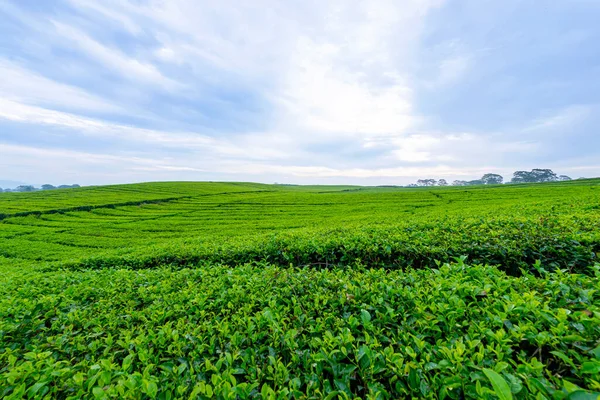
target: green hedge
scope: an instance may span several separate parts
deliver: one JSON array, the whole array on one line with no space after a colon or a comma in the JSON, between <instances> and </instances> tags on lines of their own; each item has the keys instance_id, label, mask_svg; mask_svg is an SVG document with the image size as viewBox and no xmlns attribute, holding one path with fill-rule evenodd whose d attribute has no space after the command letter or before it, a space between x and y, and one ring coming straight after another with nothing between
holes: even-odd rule
<instances>
[{"instance_id":1,"label":"green hedge","mask_svg":"<svg viewBox=\"0 0 600 400\"><path fill-rule=\"evenodd\" d=\"M598 288L600 265L594 277L560 272L511 277L495 268L459 263L426 270L390 271L355 266L329 269L285 268L263 264L249 264L232 267L206 264L193 270L160 269L140 271L123 270L41 273L31 272L11 279L0 290L0 397L5 398L231 398L316 398L362 398L385 399L411 398L506 398L596 398L585 391L600 391L600 295Z\"/></svg>"}]
</instances>

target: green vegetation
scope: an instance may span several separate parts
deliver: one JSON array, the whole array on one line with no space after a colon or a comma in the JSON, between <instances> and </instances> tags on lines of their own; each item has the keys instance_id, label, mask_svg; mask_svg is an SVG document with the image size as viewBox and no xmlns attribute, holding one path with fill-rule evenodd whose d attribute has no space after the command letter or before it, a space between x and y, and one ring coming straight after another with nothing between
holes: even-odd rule
<instances>
[{"instance_id":1,"label":"green vegetation","mask_svg":"<svg viewBox=\"0 0 600 400\"><path fill-rule=\"evenodd\" d=\"M269 185L241 183L161 183L0 194L0 397L5 398L379 398L538 398L559 399L596 398L600 388L600 265L600 179L534 185L420 188L416 189Z\"/></svg>"}]
</instances>

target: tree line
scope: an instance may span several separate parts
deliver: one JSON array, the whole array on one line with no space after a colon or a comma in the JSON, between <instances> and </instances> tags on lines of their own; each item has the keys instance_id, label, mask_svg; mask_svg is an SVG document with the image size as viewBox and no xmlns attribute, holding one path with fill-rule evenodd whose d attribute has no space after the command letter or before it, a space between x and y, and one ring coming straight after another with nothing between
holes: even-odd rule
<instances>
[{"instance_id":1,"label":"tree line","mask_svg":"<svg viewBox=\"0 0 600 400\"><path fill-rule=\"evenodd\" d=\"M32 185L21 185L15 188L8 188L4 189L0 188L0 193L5 192L32 192L44 190L65 189L75 188L79 188L80 186L79 184L54 186L49 184L45 184L40 187L42 188L37 188Z\"/></svg>"},{"instance_id":2,"label":"tree line","mask_svg":"<svg viewBox=\"0 0 600 400\"><path fill-rule=\"evenodd\" d=\"M468 181L462 180L455 180L450 184L444 179L420 179L415 183L408 185L410 187L452 186L490 185L497 185L505 183L502 175L491 173L487 173L480 178L480 179ZM513 176L509 183L513 184L551 182L564 181L569 181L573 179L565 175L558 175L550 169L533 169L530 171L517 171L513 173Z\"/></svg>"}]
</instances>

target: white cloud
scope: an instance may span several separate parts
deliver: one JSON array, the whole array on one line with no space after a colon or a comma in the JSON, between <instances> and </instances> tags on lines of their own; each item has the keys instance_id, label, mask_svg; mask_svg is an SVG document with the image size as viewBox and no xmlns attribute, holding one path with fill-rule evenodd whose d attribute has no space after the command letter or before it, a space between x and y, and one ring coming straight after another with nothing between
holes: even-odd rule
<instances>
[{"instance_id":1,"label":"white cloud","mask_svg":"<svg viewBox=\"0 0 600 400\"><path fill-rule=\"evenodd\" d=\"M315 132L318 136L324 133L360 137L378 135L401 134L418 121L418 117L412 115L411 91L402 78L389 71L380 73L387 76L366 76L363 71L345 68L342 62L336 60L341 51L333 46L315 44L310 39L299 44L296 56L298 61L288 72L280 94L281 104L284 110L281 117L285 122L282 126L289 126L294 129ZM369 80L374 78L378 80L383 78L388 80L389 86L378 85Z\"/></svg>"},{"instance_id":2,"label":"white cloud","mask_svg":"<svg viewBox=\"0 0 600 400\"><path fill-rule=\"evenodd\" d=\"M460 40L455 38L445 40L438 44L426 49L421 49L422 53L420 58L421 68L425 70L428 77L424 82L424 87L432 90L443 89L449 86L457 84L460 80L464 78L468 71L473 68L478 54L487 50L483 49L470 49Z\"/></svg>"},{"instance_id":3,"label":"white cloud","mask_svg":"<svg viewBox=\"0 0 600 400\"><path fill-rule=\"evenodd\" d=\"M377 0L366 3L346 1L289 3L284 6L265 1L258 4L204 4L200 8L197 2L188 0L150 1L145 3L111 2L112 6L133 20L148 21L154 25L161 45L154 50L154 56L163 62L189 66L196 75L196 86L205 81L212 82L226 75L238 85L249 85L256 88L270 101L273 108L265 115L267 128L263 134L238 135L235 140L246 143L253 141L265 156L280 154L274 143L286 150L289 161L305 156L305 147L333 140L347 140L360 148L379 137L401 137L418 128L422 120L413 107L413 92L407 74L408 62L413 56L428 12L443 4L441 0L424 1L411 0L400 3L389 0ZM404 158L410 160L426 155L406 152ZM219 84L229 85L229 80Z\"/></svg>"},{"instance_id":4,"label":"white cloud","mask_svg":"<svg viewBox=\"0 0 600 400\"><path fill-rule=\"evenodd\" d=\"M209 170L190 167L177 166L167 165L158 165L150 167L133 167L132 169L136 171L155 172L209 172Z\"/></svg>"},{"instance_id":5,"label":"white cloud","mask_svg":"<svg viewBox=\"0 0 600 400\"><path fill-rule=\"evenodd\" d=\"M246 137L239 140L228 138L219 139L194 132L184 132L162 131L134 127L76 115L72 114L28 105L8 100L0 99L0 119L3 119L30 124L38 124L49 125L67 129L71 135L83 135L121 142L128 142L129 148L135 149L142 145L152 146L158 149L168 149L186 151L205 152L207 159L219 155L236 159L242 158L247 160L256 159L282 159L287 157L286 153L263 143L248 141Z\"/></svg>"},{"instance_id":6,"label":"white cloud","mask_svg":"<svg viewBox=\"0 0 600 400\"><path fill-rule=\"evenodd\" d=\"M571 127L575 124L584 120L588 117L597 106L598 105L572 105L559 110L547 116L537 119L522 131L526 133L538 131L548 131L558 129L562 129Z\"/></svg>"},{"instance_id":7,"label":"white cloud","mask_svg":"<svg viewBox=\"0 0 600 400\"><path fill-rule=\"evenodd\" d=\"M439 67L439 75L436 82L437 85L447 85L452 84L459 80L468 70L470 62L469 57L462 55L464 56L454 56L446 59L442 61Z\"/></svg>"},{"instance_id":8,"label":"white cloud","mask_svg":"<svg viewBox=\"0 0 600 400\"><path fill-rule=\"evenodd\" d=\"M96 16L93 14L100 14L111 20L118 22L126 30L132 34L136 35L142 32L141 26L132 20L127 14L117 11L112 7L107 7L100 2L93 0L68 0L72 5L80 9L86 10L92 16Z\"/></svg>"},{"instance_id":9,"label":"white cloud","mask_svg":"<svg viewBox=\"0 0 600 400\"><path fill-rule=\"evenodd\" d=\"M36 73L23 68L16 64L0 58L0 98L7 100L13 100L29 104L51 106L59 106L82 110L105 112L123 112L120 108L106 100L100 98L89 93L82 89L63 84L44 77Z\"/></svg>"},{"instance_id":10,"label":"white cloud","mask_svg":"<svg viewBox=\"0 0 600 400\"><path fill-rule=\"evenodd\" d=\"M299 22L291 19L301 14L301 7L297 7L292 3L280 4L267 1L259 1L248 3L234 1L214 2L187 0L131 2L108 0L111 9L145 25L155 33L155 37L161 44L156 50L156 54L165 60L185 64L198 73L210 71L215 68L235 75L240 79L257 77L270 78L289 53L286 47L291 32Z\"/></svg>"},{"instance_id":11,"label":"white cloud","mask_svg":"<svg viewBox=\"0 0 600 400\"><path fill-rule=\"evenodd\" d=\"M163 75L154 65L128 57L120 51L106 46L93 39L84 32L76 28L54 20L54 26L58 34L69 41L70 45L76 44L85 54L101 63L105 67L121 74L125 79L132 80L142 81L147 84L158 85L165 89L174 90L179 90L183 89L183 85Z\"/></svg>"},{"instance_id":12,"label":"white cloud","mask_svg":"<svg viewBox=\"0 0 600 400\"><path fill-rule=\"evenodd\" d=\"M164 157L143 157L124 154L104 154L92 151L77 151L62 149L40 148L0 143L0 167L3 172L12 176L19 174L25 181L38 184L50 182L57 184L68 183L91 184L101 184L133 182L143 180L151 180L161 171L155 168L168 162Z\"/></svg>"},{"instance_id":13,"label":"white cloud","mask_svg":"<svg viewBox=\"0 0 600 400\"><path fill-rule=\"evenodd\" d=\"M126 162L136 164L155 164L156 160L138 157L122 156L111 154L101 154L90 152L77 151L61 149L53 149L0 143L0 151L7 156L23 159L36 159L41 158L45 159L49 158L65 160L78 161L94 164L110 164Z\"/></svg>"},{"instance_id":14,"label":"white cloud","mask_svg":"<svg viewBox=\"0 0 600 400\"><path fill-rule=\"evenodd\" d=\"M440 142L440 139L436 137L421 134L419 135L413 135L408 137L397 139L391 142L398 148L392 152L396 158L401 161L412 162L417 162L430 161L433 157L431 152L431 148Z\"/></svg>"},{"instance_id":15,"label":"white cloud","mask_svg":"<svg viewBox=\"0 0 600 400\"><path fill-rule=\"evenodd\" d=\"M148 129L144 129L131 126L117 124L58 111L28 105L0 98L0 118L31 124L40 124L56 126L70 129L73 134L84 134L106 138L125 139L135 142L145 142L168 146L189 147L209 147L214 143L213 139L201 135L180 133L164 132Z\"/></svg>"},{"instance_id":16,"label":"white cloud","mask_svg":"<svg viewBox=\"0 0 600 400\"><path fill-rule=\"evenodd\" d=\"M399 136L418 127L422 119L416 112L413 105L413 93L407 73L408 63L417 44L426 13L441 3L432 1L408 1L401 3L383 0L364 3L333 2L323 12L323 26L318 26L297 36L292 46L293 53L279 86L281 113L277 122L279 129L313 134L317 137L339 136L364 142L379 136Z\"/></svg>"},{"instance_id":17,"label":"white cloud","mask_svg":"<svg viewBox=\"0 0 600 400\"><path fill-rule=\"evenodd\" d=\"M330 178L355 178L359 179L370 178L419 178L432 176L437 177L472 176L480 176L484 173L489 172L489 168L455 168L445 165L440 165L428 167L409 167L377 168L373 169L365 168L349 168L345 169L320 166L269 165L259 164L248 164L239 169L232 168L227 172L234 173L242 173L260 175L268 174L275 170L282 174L286 174L297 177Z\"/></svg>"},{"instance_id":18,"label":"white cloud","mask_svg":"<svg viewBox=\"0 0 600 400\"><path fill-rule=\"evenodd\" d=\"M0 9L27 33L25 55L12 58L27 66L40 59L51 64L47 77L22 68L19 63L0 61L0 119L23 123L6 125L20 135L40 124L54 127L46 141L57 147L70 148L80 147L83 158L99 144L147 161L112 160L140 177L172 177L224 173L240 176L280 176L324 178L370 179L475 176L528 154L542 154L545 134L557 137L592 113L588 106L568 107L539 119L524 127L522 121L515 121L512 132L484 132L466 116L437 115L440 109L452 109L448 100L465 101L461 90L454 91L471 72L477 78L492 70L480 69L486 60L474 48L487 43L472 43L466 38L455 38L427 25L443 16L433 15L446 0L349 0L276 2L269 0L212 2L203 0L69 0L53 14L0 3ZM130 125L85 116L90 111L117 114ZM71 71L80 71L68 81L90 84L86 90L48 79L67 75ZM91 93L101 84L102 92L120 100L117 105ZM68 141L69 136L86 136L86 140ZM429 97L439 91L440 99Z\"/></svg>"},{"instance_id":19,"label":"white cloud","mask_svg":"<svg viewBox=\"0 0 600 400\"><path fill-rule=\"evenodd\" d=\"M213 82L219 75L216 70L229 74L240 84L258 86L265 96L273 102L275 109L269 114L271 130L291 135L310 135L315 139L334 136L354 136L354 140L377 135L399 135L416 126L421 120L412 106L412 90L406 76L407 65L417 45L428 12L442 4L442 0L407 0L400 3L390 0L376 0L368 2L291 2L284 5L266 1L246 5L238 2L213 4L186 0L161 1L151 0L145 3L111 2L111 6L132 20L152 22L162 45L154 50L155 57L164 62L189 65L197 75L196 85L204 81Z\"/></svg>"},{"instance_id":20,"label":"white cloud","mask_svg":"<svg viewBox=\"0 0 600 400\"><path fill-rule=\"evenodd\" d=\"M180 59L178 59L176 52L171 48L165 47L163 47L155 51L155 56L165 62L168 62L180 64L184 61Z\"/></svg>"}]
</instances>

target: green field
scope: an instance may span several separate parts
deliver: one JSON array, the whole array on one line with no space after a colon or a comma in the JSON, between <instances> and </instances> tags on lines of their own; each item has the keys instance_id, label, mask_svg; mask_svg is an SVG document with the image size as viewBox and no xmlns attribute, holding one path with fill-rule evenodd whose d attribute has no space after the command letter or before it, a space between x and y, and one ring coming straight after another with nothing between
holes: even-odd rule
<instances>
[{"instance_id":1,"label":"green field","mask_svg":"<svg viewBox=\"0 0 600 400\"><path fill-rule=\"evenodd\" d=\"M294 186L241 183L147 183L0 195L0 398L275 398L384 398L499 398L596 399L600 390L600 207L600 179L545 184L407 189L347 186Z\"/></svg>"}]
</instances>

